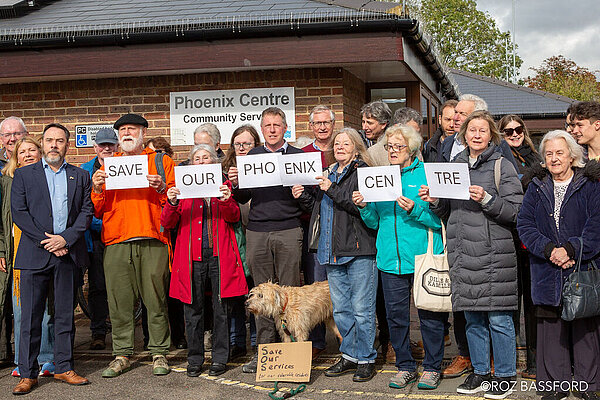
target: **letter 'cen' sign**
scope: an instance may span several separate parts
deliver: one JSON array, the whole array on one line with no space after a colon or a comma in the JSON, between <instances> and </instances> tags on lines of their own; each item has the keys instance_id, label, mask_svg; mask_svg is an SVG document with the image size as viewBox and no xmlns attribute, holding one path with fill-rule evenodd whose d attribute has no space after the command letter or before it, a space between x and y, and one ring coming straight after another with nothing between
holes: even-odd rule
<instances>
[{"instance_id":1,"label":"letter 'cen' sign","mask_svg":"<svg viewBox=\"0 0 600 400\"><path fill-rule=\"evenodd\" d=\"M297 184L302 185L316 185L320 182L315 178L323 175L321 156L321 152L311 152L307 153L303 153L283 155L280 158L280 164L281 178L283 186L292 186Z\"/></svg>"},{"instance_id":2,"label":"letter 'cen' sign","mask_svg":"<svg viewBox=\"0 0 600 400\"><path fill-rule=\"evenodd\" d=\"M280 163L279 158L283 156L279 153L267 153L265 154L260 154L248 155L236 158L238 173L239 186L241 189L248 188L276 186L282 185L280 173Z\"/></svg>"},{"instance_id":3,"label":"letter 'cen' sign","mask_svg":"<svg viewBox=\"0 0 600 400\"><path fill-rule=\"evenodd\" d=\"M105 163L105 171L107 175L106 182L106 190L118 189L145 188L149 187L149 183L147 179L148 171L148 157L145 155L133 156L108 157L104 159Z\"/></svg>"},{"instance_id":4,"label":"letter 'cen' sign","mask_svg":"<svg viewBox=\"0 0 600 400\"><path fill-rule=\"evenodd\" d=\"M221 168L221 164L205 164L199 165L176 166L174 169L175 173L175 185L180 191L177 199L196 198L222 197L222 193L219 191L219 187L223 184Z\"/></svg>"},{"instance_id":5,"label":"letter 'cen' sign","mask_svg":"<svg viewBox=\"0 0 600 400\"><path fill-rule=\"evenodd\" d=\"M256 381L277 381L300 382L310 382L312 350L312 341L302 342L279 343L263 344L259 345Z\"/></svg>"},{"instance_id":6,"label":"letter 'cen' sign","mask_svg":"<svg viewBox=\"0 0 600 400\"><path fill-rule=\"evenodd\" d=\"M469 193L470 179L469 171L467 163L424 163L424 167L426 176L427 183L430 189L430 196L437 198L448 198L453 199L468 200L470 197Z\"/></svg>"},{"instance_id":7,"label":"letter 'cen' sign","mask_svg":"<svg viewBox=\"0 0 600 400\"><path fill-rule=\"evenodd\" d=\"M402 195L402 187L401 182L400 167L396 165L391 166L371 167L357 168L358 184L358 189L363 196L365 202L370 202L393 201Z\"/></svg>"}]
</instances>

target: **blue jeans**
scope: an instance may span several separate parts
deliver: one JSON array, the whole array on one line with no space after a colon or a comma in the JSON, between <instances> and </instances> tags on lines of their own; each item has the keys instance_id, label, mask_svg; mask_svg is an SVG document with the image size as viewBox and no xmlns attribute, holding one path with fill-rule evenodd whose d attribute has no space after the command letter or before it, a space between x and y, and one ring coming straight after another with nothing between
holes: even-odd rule
<instances>
[{"instance_id":1,"label":"blue jeans","mask_svg":"<svg viewBox=\"0 0 600 400\"><path fill-rule=\"evenodd\" d=\"M343 357L352 362L365 363L374 363L377 353L373 346L375 335L375 302L377 286L377 272L374 257L365 256L355 258L346 264L338 265L327 264L326 266L333 308L333 314L334 320L342 337L340 348Z\"/></svg>"},{"instance_id":2,"label":"blue jeans","mask_svg":"<svg viewBox=\"0 0 600 400\"><path fill-rule=\"evenodd\" d=\"M484 375L490 373L490 346L489 339L491 335L495 370L495 376L503 378L516 376L516 343L514 326L512 318L514 311L465 311L466 329L468 342L472 365L476 374Z\"/></svg>"},{"instance_id":3,"label":"blue jeans","mask_svg":"<svg viewBox=\"0 0 600 400\"><path fill-rule=\"evenodd\" d=\"M309 253L305 255L306 258L304 274L305 272L305 284L311 284L315 282L326 281L327 279L327 274L326 267L318 262L317 257L315 253ZM314 329L310 332L309 339L312 342L312 346L319 349L326 349L326 330L324 324L322 323L313 328Z\"/></svg>"},{"instance_id":4,"label":"blue jeans","mask_svg":"<svg viewBox=\"0 0 600 400\"><path fill-rule=\"evenodd\" d=\"M412 356L410 346L410 318L411 288L413 284L414 274L395 275L381 271L381 281L384 297L391 342L396 354L396 366L399 371L416 372L416 363ZM441 365L444 353L444 325L449 313L432 312L418 309L421 331L425 352L423 367L424 371L441 372Z\"/></svg>"}]
</instances>

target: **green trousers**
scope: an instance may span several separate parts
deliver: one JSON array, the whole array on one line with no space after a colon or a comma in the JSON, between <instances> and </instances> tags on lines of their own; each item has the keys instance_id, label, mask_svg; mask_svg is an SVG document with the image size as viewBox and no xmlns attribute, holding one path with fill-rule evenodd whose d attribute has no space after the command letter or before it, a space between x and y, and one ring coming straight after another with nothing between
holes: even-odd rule
<instances>
[{"instance_id":1,"label":"green trousers","mask_svg":"<svg viewBox=\"0 0 600 400\"><path fill-rule=\"evenodd\" d=\"M152 355L168 354L170 345L170 336L167 307L168 246L155 239L144 239L106 246L104 254L104 269L108 299L109 311L112 327L113 356L131 356L134 351L134 307L137 300L140 296L147 309L149 338L148 349Z\"/></svg>"}]
</instances>

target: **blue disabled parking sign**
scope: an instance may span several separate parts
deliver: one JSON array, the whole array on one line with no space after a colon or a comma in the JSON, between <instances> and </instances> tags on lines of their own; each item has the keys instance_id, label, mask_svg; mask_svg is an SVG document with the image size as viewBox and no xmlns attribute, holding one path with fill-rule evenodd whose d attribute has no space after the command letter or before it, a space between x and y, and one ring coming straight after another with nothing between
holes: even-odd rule
<instances>
[{"instance_id":1,"label":"blue disabled parking sign","mask_svg":"<svg viewBox=\"0 0 600 400\"><path fill-rule=\"evenodd\" d=\"M77 134L76 137L76 147L87 147L88 145L88 138L87 134Z\"/></svg>"},{"instance_id":2,"label":"blue disabled parking sign","mask_svg":"<svg viewBox=\"0 0 600 400\"><path fill-rule=\"evenodd\" d=\"M98 124L94 125L76 125L75 128L76 135L75 142L77 148L89 147L93 147L94 142L96 134L100 129L105 128L112 128L112 124Z\"/></svg>"}]
</instances>

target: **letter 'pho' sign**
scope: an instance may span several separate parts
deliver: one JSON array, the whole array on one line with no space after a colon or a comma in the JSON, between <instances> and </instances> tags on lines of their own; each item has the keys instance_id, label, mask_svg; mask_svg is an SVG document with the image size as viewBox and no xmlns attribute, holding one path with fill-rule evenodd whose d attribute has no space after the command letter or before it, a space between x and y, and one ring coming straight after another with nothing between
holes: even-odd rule
<instances>
[{"instance_id":1,"label":"letter 'pho' sign","mask_svg":"<svg viewBox=\"0 0 600 400\"><path fill-rule=\"evenodd\" d=\"M284 155L280 157L280 164L281 178L283 186L292 186L297 184L302 185L318 185L319 181L315 177L324 175L322 169L321 152L311 152L309 153L304 153Z\"/></svg>"},{"instance_id":2,"label":"letter 'pho' sign","mask_svg":"<svg viewBox=\"0 0 600 400\"><path fill-rule=\"evenodd\" d=\"M223 184L221 168L221 164L203 164L201 165L177 166L174 168L175 174L175 185L180 191L177 199L194 198L199 198L222 197L219 187Z\"/></svg>"},{"instance_id":3,"label":"letter 'pho' sign","mask_svg":"<svg viewBox=\"0 0 600 400\"><path fill-rule=\"evenodd\" d=\"M265 154L260 154L248 155L240 157L236 157L238 172L239 187L243 189L248 188L278 186L282 185L280 173L280 163L279 159L283 156L279 153L269 153Z\"/></svg>"},{"instance_id":4,"label":"letter 'pho' sign","mask_svg":"<svg viewBox=\"0 0 600 400\"><path fill-rule=\"evenodd\" d=\"M436 198L446 198L464 200L468 200L470 197L469 193L470 179L469 171L467 163L424 163L426 178L430 191L430 196Z\"/></svg>"},{"instance_id":5,"label":"letter 'pho' sign","mask_svg":"<svg viewBox=\"0 0 600 400\"><path fill-rule=\"evenodd\" d=\"M363 196L365 202L395 201L402 193L402 187L401 182L400 167L396 165L391 166L371 167L357 168L358 184L358 189Z\"/></svg>"},{"instance_id":6,"label":"letter 'pho' sign","mask_svg":"<svg viewBox=\"0 0 600 400\"><path fill-rule=\"evenodd\" d=\"M147 177L148 173L148 157L145 155L134 156L108 157L104 159L105 163L105 171L107 175L106 182L106 189L109 190L117 189L146 188L150 186Z\"/></svg>"}]
</instances>

